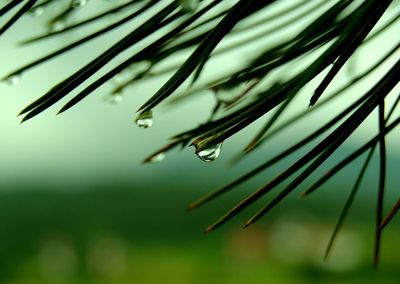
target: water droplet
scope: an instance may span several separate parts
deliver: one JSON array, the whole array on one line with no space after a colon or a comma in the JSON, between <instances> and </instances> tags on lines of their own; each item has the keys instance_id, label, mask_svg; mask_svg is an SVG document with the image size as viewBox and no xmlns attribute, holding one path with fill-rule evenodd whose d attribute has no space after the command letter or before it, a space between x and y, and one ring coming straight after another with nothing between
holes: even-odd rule
<instances>
[{"instance_id":1,"label":"water droplet","mask_svg":"<svg viewBox=\"0 0 400 284\"><path fill-rule=\"evenodd\" d=\"M138 127L143 128L147 128L151 127L153 123L152 112L151 110L143 112L136 118L136 121L135 121Z\"/></svg>"},{"instance_id":2,"label":"water droplet","mask_svg":"<svg viewBox=\"0 0 400 284\"><path fill-rule=\"evenodd\" d=\"M122 102L123 98L121 94L119 93L115 93L108 95L105 99L108 103L113 104L120 104Z\"/></svg>"},{"instance_id":3,"label":"water droplet","mask_svg":"<svg viewBox=\"0 0 400 284\"><path fill-rule=\"evenodd\" d=\"M61 20L58 20L54 21L51 25L51 30L54 31L59 31L64 29L65 27L65 22Z\"/></svg>"},{"instance_id":4,"label":"water droplet","mask_svg":"<svg viewBox=\"0 0 400 284\"><path fill-rule=\"evenodd\" d=\"M44 14L45 9L43 7L39 6L40 7L35 7L31 9L31 14L36 17L38 17Z\"/></svg>"},{"instance_id":5,"label":"water droplet","mask_svg":"<svg viewBox=\"0 0 400 284\"><path fill-rule=\"evenodd\" d=\"M209 162L215 161L219 156L221 151L222 143L219 143L217 144L205 149L199 150L196 149L196 153L197 155L202 161Z\"/></svg>"},{"instance_id":6,"label":"water droplet","mask_svg":"<svg viewBox=\"0 0 400 284\"><path fill-rule=\"evenodd\" d=\"M75 8L79 8L86 5L87 4L89 0L73 0L71 4L72 7Z\"/></svg>"},{"instance_id":7,"label":"water droplet","mask_svg":"<svg viewBox=\"0 0 400 284\"><path fill-rule=\"evenodd\" d=\"M148 161L150 163L158 163L162 162L165 158L166 155L165 152L161 152L151 157Z\"/></svg>"},{"instance_id":8,"label":"water droplet","mask_svg":"<svg viewBox=\"0 0 400 284\"><path fill-rule=\"evenodd\" d=\"M18 84L21 80L21 75L19 74L16 74L12 75L6 78L5 80L9 85L14 86Z\"/></svg>"}]
</instances>

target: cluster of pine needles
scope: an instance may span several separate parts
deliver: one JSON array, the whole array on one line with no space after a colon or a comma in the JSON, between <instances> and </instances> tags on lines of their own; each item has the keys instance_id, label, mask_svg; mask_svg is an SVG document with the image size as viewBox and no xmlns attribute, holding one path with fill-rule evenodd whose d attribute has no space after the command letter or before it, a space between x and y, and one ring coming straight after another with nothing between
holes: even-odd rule
<instances>
[{"instance_id":1,"label":"cluster of pine needles","mask_svg":"<svg viewBox=\"0 0 400 284\"><path fill-rule=\"evenodd\" d=\"M174 136L168 144L147 158L144 162L151 162L173 149L193 145L198 153L209 150L212 155L223 142L265 115L271 112L266 123L248 144L238 159L257 149L272 137L342 95L359 81L369 85L368 91L362 94L352 93L358 99L344 106L340 113L316 130L272 158L228 184L190 204L189 209L196 208L231 190L299 150L316 143L290 166L266 184L238 204L205 230L210 232L223 224L283 183L287 183L279 193L246 222L246 227L260 219L312 175L363 123L372 113L377 112L378 122L377 134L335 165L304 192L304 197L315 191L353 161L364 156L364 161L341 213L326 251L327 256L356 196L374 151L379 151L379 183L377 188L374 263L378 263L382 231L400 209L400 198L388 213L384 212L386 164L386 135L398 126L400 118L395 111L400 95L394 93L400 80L400 37L391 39L394 46L376 62L341 88L327 95L327 88L360 47L378 39L385 30L396 27L400 36L399 17L399 3L394 0L289 1L279 0L126 0L114 1L109 9L82 19L71 16L102 0L13 0L0 2L0 35L12 31L12 26L24 15L39 16L49 10L53 11L46 19L50 28L42 34L23 41L24 45L57 37L95 22L104 23L102 27L7 74L3 79L13 81L27 71L83 45L124 25L132 25L136 20L145 18L144 22L127 33L88 63L56 85L21 111L22 122L34 117L69 95L69 100L58 112L63 112L73 107L107 82L129 68L145 64L146 68L136 73L112 92L117 94L139 81L171 73L170 78L158 91L139 108L139 117L151 118L151 112L169 97L173 103L190 98L204 90L214 91L217 102L210 117L199 126ZM297 33L263 48L239 68L224 66L225 75L205 82L200 80L208 63L221 54L252 43L275 32L286 29L304 18L309 22ZM316 78L319 82L308 103L312 107L289 118L275 126L299 92ZM141 49L97 78L91 79L123 52L148 38L152 39ZM292 76L264 84L275 70L297 66L298 61L313 58ZM364 78L394 58L394 63L376 83ZM249 32L257 28L258 32L243 40L230 45L220 44L233 35ZM158 65L185 52L190 54L174 66L159 70ZM177 95L176 91L190 81L187 92ZM389 95L398 97L388 106L387 99ZM109 16L114 17L112 22L101 22ZM281 17L285 19L277 25L272 24ZM275 11L260 18L262 12ZM286 2L282 9L275 9Z\"/></svg>"}]
</instances>

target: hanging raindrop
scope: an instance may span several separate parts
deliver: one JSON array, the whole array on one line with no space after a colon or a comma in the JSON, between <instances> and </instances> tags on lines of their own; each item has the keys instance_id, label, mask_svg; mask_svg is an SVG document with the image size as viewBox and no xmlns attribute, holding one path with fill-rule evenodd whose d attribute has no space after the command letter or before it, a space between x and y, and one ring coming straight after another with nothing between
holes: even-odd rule
<instances>
[{"instance_id":1,"label":"hanging raindrop","mask_svg":"<svg viewBox=\"0 0 400 284\"><path fill-rule=\"evenodd\" d=\"M147 128L151 127L153 123L152 112L151 110L147 111L146 111L139 114L135 121L138 127L143 128Z\"/></svg>"},{"instance_id":2,"label":"hanging raindrop","mask_svg":"<svg viewBox=\"0 0 400 284\"><path fill-rule=\"evenodd\" d=\"M12 86L14 86L18 84L21 80L21 74L15 74L10 76L5 79L6 83Z\"/></svg>"},{"instance_id":3,"label":"hanging raindrop","mask_svg":"<svg viewBox=\"0 0 400 284\"><path fill-rule=\"evenodd\" d=\"M205 149L199 150L196 149L196 153L197 155L202 161L207 162L211 162L216 160L219 156L221 151L222 143L219 143L217 144Z\"/></svg>"}]
</instances>

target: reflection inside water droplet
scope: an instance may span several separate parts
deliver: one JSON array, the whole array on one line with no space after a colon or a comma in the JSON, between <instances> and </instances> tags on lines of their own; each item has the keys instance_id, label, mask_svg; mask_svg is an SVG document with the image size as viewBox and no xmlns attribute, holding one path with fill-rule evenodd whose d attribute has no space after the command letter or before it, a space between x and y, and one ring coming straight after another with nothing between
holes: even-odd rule
<instances>
[{"instance_id":1,"label":"reflection inside water droplet","mask_svg":"<svg viewBox=\"0 0 400 284\"><path fill-rule=\"evenodd\" d=\"M151 110L143 112L136 118L136 121L135 121L138 127L143 128L147 128L151 127L153 123L152 112Z\"/></svg>"},{"instance_id":2,"label":"reflection inside water droplet","mask_svg":"<svg viewBox=\"0 0 400 284\"><path fill-rule=\"evenodd\" d=\"M218 144L212 146L208 148L198 151L196 149L196 153L197 155L202 161L209 162L215 161L219 156L221 151L222 143L218 143Z\"/></svg>"}]
</instances>

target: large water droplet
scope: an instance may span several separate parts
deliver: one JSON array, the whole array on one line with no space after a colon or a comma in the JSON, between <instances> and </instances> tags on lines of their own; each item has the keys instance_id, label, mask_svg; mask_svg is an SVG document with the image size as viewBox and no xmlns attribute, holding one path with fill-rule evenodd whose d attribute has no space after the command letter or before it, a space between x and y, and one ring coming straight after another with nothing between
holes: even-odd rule
<instances>
[{"instance_id":1,"label":"large water droplet","mask_svg":"<svg viewBox=\"0 0 400 284\"><path fill-rule=\"evenodd\" d=\"M138 117L137 117L135 121L138 126L138 127L143 128L147 128L151 127L153 123L152 112L150 109L149 111L147 111L140 113Z\"/></svg>"},{"instance_id":2,"label":"large water droplet","mask_svg":"<svg viewBox=\"0 0 400 284\"><path fill-rule=\"evenodd\" d=\"M199 150L196 149L196 153L197 155L202 161L209 162L215 161L219 156L221 151L222 143L219 143L217 144L205 149Z\"/></svg>"},{"instance_id":3,"label":"large water droplet","mask_svg":"<svg viewBox=\"0 0 400 284\"><path fill-rule=\"evenodd\" d=\"M165 152L160 152L162 153L159 153L151 157L148 161L150 163L158 163L162 162L165 158L166 155Z\"/></svg>"},{"instance_id":4,"label":"large water droplet","mask_svg":"<svg viewBox=\"0 0 400 284\"><path fill-rule=\"evenodd\" d=\"M14 86L18 84L21 80L21 74L15 74L10 76L5 79L6 83L12 86Z\"/></svg>"}]
</instances>

